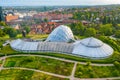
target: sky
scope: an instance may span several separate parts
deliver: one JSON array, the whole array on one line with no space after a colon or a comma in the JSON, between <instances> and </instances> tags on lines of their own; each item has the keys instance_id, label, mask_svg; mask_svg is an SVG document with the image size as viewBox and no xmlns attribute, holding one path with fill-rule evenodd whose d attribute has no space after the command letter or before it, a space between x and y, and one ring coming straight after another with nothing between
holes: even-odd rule
<instances>
[{"instance_id":1,"label":"sky","mask_svg":"<svg viewBox=\"0 0 120 80\"><path fill-rule=\"evenodd\" d=\"M60 5L58 6L63 5L101 5L116 4L120 4L120 0L0 0L0 6L49 6Z\"/></svg>"}]
</instances>

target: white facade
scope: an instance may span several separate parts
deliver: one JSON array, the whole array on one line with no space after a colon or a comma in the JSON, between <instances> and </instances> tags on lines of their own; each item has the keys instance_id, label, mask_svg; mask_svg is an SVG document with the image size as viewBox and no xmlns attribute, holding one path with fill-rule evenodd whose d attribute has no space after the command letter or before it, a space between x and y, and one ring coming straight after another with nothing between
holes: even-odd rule
<instances>
[{"instance_id":1,"label":"white facade","mask_svg":"<svg viewBox=\"0 0 120 80\"><path fill-rule=\"evenodd\" d=\"M53 42L70 42L68 41L72 39L73 41L74 37L73 34L70 28L66 26L62 25L59 26L52 31L52 32L48 37L46 41Z\"/></svg>"},{"instance_id":2,"label":"white facade","mask_svg":"<svg viewBox=\"0 0 120 80\"><path fill-rule=\"evenodd\" d=\"M89 38L87 38L82 40L78 42L78 41L74 44L75 46L72 53L78 55L86 57L95 58L102 58L107 57L111 55L112 55L113 51L113 50L110 46L95 38L91 37Z\"/></svg>"}]
</instances>

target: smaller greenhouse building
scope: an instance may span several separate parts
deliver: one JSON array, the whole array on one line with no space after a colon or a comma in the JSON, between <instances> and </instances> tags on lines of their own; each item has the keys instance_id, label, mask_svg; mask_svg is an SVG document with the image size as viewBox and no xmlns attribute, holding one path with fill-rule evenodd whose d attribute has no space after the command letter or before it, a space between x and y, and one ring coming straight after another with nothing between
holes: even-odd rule
<instances>
[{"instance_id":1,"label":"smaller greenhouse building","mask_svg":"<svg viewBox=\"0 0 120 80\"><path fill-rule=\"evenodd\" d=\"M112 55L113 51L113 50L110 46L95 38L91 37L89 38L87 38L79 41L74 44L75 46L73 50L72 54L74 54L86 57L93 58L104 58L109 56Z\"/></svg>"}]
</instances>

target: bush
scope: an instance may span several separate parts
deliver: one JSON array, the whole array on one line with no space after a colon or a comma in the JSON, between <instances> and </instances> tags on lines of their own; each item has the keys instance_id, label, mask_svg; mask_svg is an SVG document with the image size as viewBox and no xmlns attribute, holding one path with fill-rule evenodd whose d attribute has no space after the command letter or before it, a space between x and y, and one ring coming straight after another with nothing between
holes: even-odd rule
<instances>
[{"instance_id":1,"label":"bush","mask_svg":"<svg viewBox=\"0 0 120 80\"><path fill-rule=\"evenodd\" d=\"M82 72L77 72L79 73L76 75L80 76L84 74Z\"/></svg>"},{"instance_id":2,"label":"bush","mask_svg":"<svg viewBox=\"0 0 120 80\"><path fill-rule=\"evenodd\" d=\"M97 31L93 28L87 28L84 34L84 35L88 37L95 36L96 36Z\"/></svg>"},{"instance_id":3,"label":"bush","mask_svg":"<svg viewBox=\"0 0 120 80\"><path fill-rule=\"evenodd\" d=\"M4 28L3 31L7 34L8 34L10 38L15 38L17 35L17 31L15 29L11 28Z\"/></svg>"},{"instance_id":4,"label":"bush","mask_svg":"<svg viewBox=\"0 0 120 80\"><path fill-rule=\"evenodd\" d=\"M13 29L12 28L9 34L8 33L9 37L14 38L17 36L17 31L16 31Z\"/></svg>"},{"instance_id":5,"label":"bush","mask_svg":"<svg viewBox=\"0 0 120 80\"><path fill-rule=\"evenodd\" d=\"M2 43L0 41L0 47L2 50L3 47Z\"/></svg>"},{"instance_id":6,"label":"bush","mask_svg":"<svg viewBox=\"0 0 120 80\"><path fill-rule=\"evenodd\" d=\"M86 66L90 66L91 62L87 62L86 65Z\"/></svg>"},{"instance_id":7,"label":"bush","mask_svg":"<svg viewBox=\"0 0 120 80\"><path fill-rule=\"evenodd\" d=\"M119 30L115 32L115 37L120 38L120 30Z\"/></svg>"},{"instance_id":8,"label":"bush","mask_svg":"<svg viewBox=\"0 0 120 80\"><path fill-rule=\"evenodd\" d=\"M110 37L100 36L99 39L108 44L116 51L120 52L120 47L119 44L120 46L120 41L119 40L115 40L108 38Z\"/></svg>"},{"instance_id":9,"label":"bush","mask_svg":"<svg viewBox=\"0 0 120 80\"><path fill-rule=\"evenodd\" d=\"M5 34L1 28L0 30L0 37L6 36L5 35Z\"/></svg>"},{"instance_id":10,"label":"bush","mask_svg":"<svg viewBox=\"0 0 120 80\"><path fill-rule=\"evenodd\" d=\"M117 61L116 62L115 60L114 65L117 69L120 69L120 63Z\"/></svg>"}]
</instances>

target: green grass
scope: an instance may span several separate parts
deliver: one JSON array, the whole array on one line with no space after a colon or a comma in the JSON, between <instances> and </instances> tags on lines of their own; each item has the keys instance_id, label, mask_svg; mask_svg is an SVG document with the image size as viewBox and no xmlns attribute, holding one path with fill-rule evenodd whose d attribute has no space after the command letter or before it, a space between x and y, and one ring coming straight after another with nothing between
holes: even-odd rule
<instances>
[{"instance_id":1,"label":"green grass","mask_svg":"<svg viewBox=\"0 0 120 80\"><path fill-rule=\"evenodd\" d=\"M2 64L2 60L0 60L0 64Z\"/></svg>"},{"instance_id":2,"label":"green grass","mask_svg":"<svg viewBox=\"0 0 120 80\"><path fill-rule=\"evenodd\" d=\"M70 79L65 79L57 77L52 76L45 74L37 72L30 71L26 70L12 69L8 69L10 70L2 70L0 73L0 80L68 80Z\"/></svg>"},{"instance_id":3,"label":"green grass","mask_svg":"<svg viewBox=\"0 0 120 80\"><path fill-rule=\"evenodd\" d=\"M11 45L7 45L3 47L0 51L0 53L7 54L12 54L18 52L14 50L9 46Z\"/></svg>"},{"instance_id":4,"label":"green grass","mask_svg":"<svg viewBox=\"0 0 120 80\"><path fill-rule=\"evenodd\" d=\"M48 34L28 34L27 33L26 38L37 39L47 38L48 36ZM9 40L13 39L8 36L8 35L4 35L6 36L0 37L0 40L6 40L11 39ZM18 34L15 39L19 38L23 38L22 35L23 34Z\"/></svg>"},{"instance_id":5,"label":"green grass","mask_svg":"<svg viewBox=\"0 0 120 80\"><path fill-rule=\"evenodd\" d=\"M41 39L49 37L48 36L48 34L37 34L33 35L29 34L26 36L32 39Z\"/></svg>"},{"instance_id":6,"label":"green grass","mask_svg":"<svg viewBox=\"0 0 120 80\"><path fill-rule=\"evenodd\" d=\"M120 53L116 52L113 54L113 55L108 58L102 59L96 59L84 58L79 56L75 56L67 54L55 53L29 53L32 54L36 54L40 55L51 56L61 58L69 59L70 60L74 60L80 62L88 62L89 61L93 63L99 63L99 64L103 63L107 64L112 63L114 63L114 61L119 61L120 63Z\"/></svg>"},{"instance_id":7,"label":"green grass","mask_svg":"<svg viewBox=\"0 0 120 80\"><path fill-rule=\"evenodd\" d=\"M73 66L73 63L66 62L58 60L48 58L33 56L16 56L18 57L13 57L7 58L5 63L4 66L5 67L22 67L36 69L48 72L50 72L63 75L68 75L69 76L71 74Z\"/></svg>"},{"instance_id":8,"label":"green grass","mask_svg":"<svg viewBox=\"0 0 120 80\"><path fill-rule=\"evenodd\" d=\"M5 39L3 40L8 39L10 38L8 37L10 36L6 35L2 37L0 37L0 41L1 40Z\"/></svg>"},{"instance_id":9,"label":"green grass","mask_svg":"<svg viewBox=\"0 0 120 80\"><path fill-rule=\"evenodd\" d=\"M120 70L119 69L115 69L117 68L113 66L89 66L78 64L76 69L75 76L75 77L82 78L100 78L113 77L119 77L120 75Z\"/></svg>"}]
</instances>

